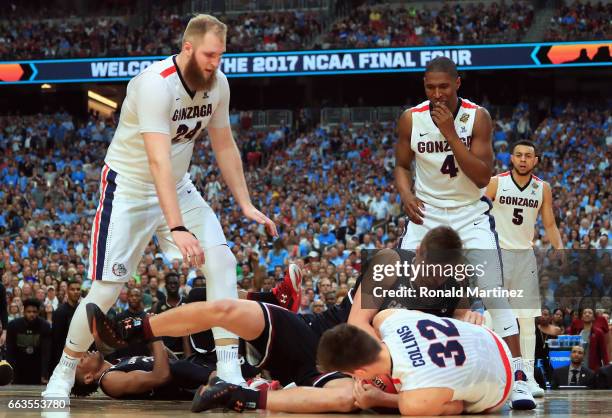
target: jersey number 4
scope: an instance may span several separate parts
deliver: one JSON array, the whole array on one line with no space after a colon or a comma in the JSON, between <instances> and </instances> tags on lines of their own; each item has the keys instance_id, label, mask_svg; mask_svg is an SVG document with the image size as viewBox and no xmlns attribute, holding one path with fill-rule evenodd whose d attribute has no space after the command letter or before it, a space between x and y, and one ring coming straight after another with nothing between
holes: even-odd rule
<instances>
[{"instance_id":1,"label":"jersey number 4","mask_svg":"<svg viewBox=\"0 0 612 418\"><path fill-rule=\"evenodd\" d=\"M462 366L465 362L466 358L464 350L461 344L456 340L447 340L446 344L438 342L429 345L428 354L432 362L441 368L447 367L446 359L453 359L455 366ZM434 329L448 337L459 337L459 331L453 323L445 319L441 319L445 324L428 320L421 320L417 322L416 326L422 336L429 340L435 340L438 338Z\"/></svg>"},{"instance_id":2,"label":"jersey number 4","mask_svg":"<svg viewBox=\"0 0 612 418\"><path fill-rule=\"evenodd\" d=\"M181 142L185 139L189 140L193 139L200 129L202 125L202 121L198 121L194 128L190 131L188 126L184 124L179 125L176 136L172 138L171 142L174 144Z\"/></svg>"},{"instance_id":3,"label":"jersey number 4","mask_svg":"<svg viewBox=\"0 0 612 418\"><path fill-rule=\"evenodd\" d=\"M448 174L451 178L456 177L459 171L457 167L455 162L454 155L448 155L444 161L440 171L443 174Z\"/></svg>"}]
</instances>

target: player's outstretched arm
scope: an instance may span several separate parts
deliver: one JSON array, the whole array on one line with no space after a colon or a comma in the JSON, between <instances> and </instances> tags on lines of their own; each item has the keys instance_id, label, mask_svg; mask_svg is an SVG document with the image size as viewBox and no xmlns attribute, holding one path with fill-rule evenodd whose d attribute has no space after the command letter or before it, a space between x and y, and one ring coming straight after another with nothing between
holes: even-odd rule
<instances>
[{"instance_id":1,"label":"player's outstretched arm","mask_svg":"<svg viewBox=\"0 0 612 418\"><path fill-rule=\"evenodd\" d=\"M172 171L171 156L171 141L169 135L156 132L146 132L141 135L143 135L150 171L153 177L161 208L170 229L184 225L176 191L176 185ZM173 231L172 236L175 243L183 255L183 260L192 266L197 267L204 263L204 253L202 248L199 243L198 239L189 232L183 231Z\"/></svg>"},{"instance_id":2,"label":"player's outstretched arm","mask_svg":"<svg viewBox=\"0 0 612 418\"><path fill-rule=\"evenodd\" d=\"M353 304L352 304L347 323L358 327L367 332L374 337L378 339L379 338L371 323L378 310L376 309L371 309L363 308L362 304L363 304L361 293L361 285L359 285L356 290L354 295Z\"/></svg>"},{"instance_id":3,"label":"player's outstretched arm","mask_svg":"<svg viewBox=\"0 0 612 418\"><path fill-rule=\"evenodd\" d=\"M211 145L223 177L238 204L246 217L259 223L265 225L267 232L273 236L278 236L274 222L254 207L251 201L244 174L243 167L239 151L232 134L230 125L220 128L209 127L208 132L211 139Z\"/></svg>"},{"instance_id":4,"label":"player's outstretched arm","mask_svg":"<svg viewBox=\"0 0 612 418\"><path fill-rule=\"evenodd\" d=\"M462 413L464 408L463 401L459 400L453 401L454 391L448 388L428 388L424 389L417 389L400 392L399 401L399 408L402 416L430 416L453 415L458 415Z\"/></svg>"},{"instance_id":5,"label":"player's outstretched arm","mask_svg":"<svg viewBox=\"0 0 612 418\"><path fill-rule=\"evenodd\" d=\"M375 266L392 266L401 261L399 254L395 250L389 249L383 249L375 254L366 264L362 266L362 280L355 290L354 297L347 322L360 328L376 338L380 338L372 325L372 320L379 311L386 297L376 293L375 286L378 292L391 289L396 283L398 279L395 274L389 275L385 275L380 279L374 276Z\"/></svg>"},{"instance_id":6,"label":"player's outstretched arm","mask_svg":"<svg viewBox=\"0 0 612 418\"><path fill-rule=\"evenodd\" d=\"M171 377L167 351L162 341L156 341L151 344L151 349L154 359L154 366L152 372L137 370L129 372L116 371L107 373L102 379L100 383L106 393L110 396L116 398L146 393L168 382Z\"/></svg>"},{"instance_id":7,"label":"player's outstretched arm","mask_svg":"<svg viewBox=\"0 0 612 418\"><path fill-rule=\"evenodd\" d=\"M413 182L412 165L414 158L414 152L411 148L412 118L412 114L410 110L406 110L400 117L398 123L398 141L396 145L395 152L396 165L394 171L395 184L403 204L406 213L412 222L418 224L422 224L424 204L417 199L412 191Z\"/></svg>"},{"instance_id":8,"label":"player's outstretched arm","mask_svg":"<svg viewBox=\"0 0 612 418\"><path fill-rule=\"evenodd\" d=\"M545 182L543 192L543 199L541 208L542 220L545 230L547 236L552 245L556 249L562 249L563 245L560 233L556 224L552 206L552 192L549 184Z\"/></svg>"}]
</instances>

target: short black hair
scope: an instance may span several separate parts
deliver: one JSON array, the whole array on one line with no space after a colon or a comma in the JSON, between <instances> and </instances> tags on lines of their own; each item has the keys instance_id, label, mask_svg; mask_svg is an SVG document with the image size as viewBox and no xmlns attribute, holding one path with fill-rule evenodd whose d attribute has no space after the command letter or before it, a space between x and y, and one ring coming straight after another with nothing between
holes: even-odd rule
<instances>
[{"instance_id":1,"label":"short black hair","mask_svg":"<svg viewBox=\"0 0 612 418\"><path fill-rule=\"evenodd\" d=\"M510 148L510 153L513 154L516 147L520 145L531 147L533 148L536 156L538 156L538 152L536 144L533 141L524 139L523 140L519 140L513 143L512 144Z\"/></svg>"},{"instance_id":2,"label":"short black hair","mask_svg":"<svg viewBox=\"0 0 612 418\"><path fill-rule=\"evenodd\" d=\"M77 397L87 397L94 393L96 393L99 387L98 383L95 379L92 383L86 384L77 380L74 385L71 391L71 394Z\"/></svg>"},{"instance_id":3,"label":"short black hair","mask_svg":"<svg viewBox=\"0 0 612 418\"><path fill-rule=\"evenodd\" d=\"M35 298L30 298L23 301L23 305L24 311L27 307L31 306L33 306L38 310L40 310L41 304L39 300Z\"/></svg>"},{"instance_id":4,"label":"short black hair","mask_svg":"<svg viewBox=\"0 0 612 418\"><path fill-rule=\"evenodd\" d=\"M82 282L74 278L69 278L67 281L67 285L69 286L74 284L78 284L78 285L82 286Z\"/></svg>"},{"instance_id":5,"label":"short black hair","mask_svg":"<svg viewBox=\"0 0 612 418\"><path fill-rule=\"evenodd\" d=\"M450 59L444 56L440 56L435 58L428 63L426 67L425 73L432 72L441 72L446 73L454 77L458 77L458 73L456 64Z\"/></svg>"},{"instance_id":6,"label":"short black hair","mask_svg":"<svg viewBox=\"0 0 612 418\"><path fill-rule=\"evenodd\" d=\"M426 262L432 264L444 264L457 265L464 261L462 240L457 232L453 228L446 226L439 226L428 231L421 241L421 246L424 252Z\"/></svg>"},{"instance_id":7,"label":"short black hair","mask_svg":"<svg viewBox=\"0 0 612 418\"><path fill-rule=\"evenodd\" d=\"M166 282L170 279L172 278L176 278L177 281L179 281L179 276L176 272L170 271L172 272L168 272L165 276L164 279Z\"/></svg>"},{"instance_id":8,"label":"short black hair","mask_svg":"<svg viewBox=\"0 0 612 418\"><path fill-rule=\"evenodd\" d=\"M381 347L377 340L366 332L355 326L344 323L336 326L324 332L320 340L317 352L317 364L322 372L338 371L350 373L359 368L373 363L377 358L381 351Z\"/></svg>"}]
</instances>

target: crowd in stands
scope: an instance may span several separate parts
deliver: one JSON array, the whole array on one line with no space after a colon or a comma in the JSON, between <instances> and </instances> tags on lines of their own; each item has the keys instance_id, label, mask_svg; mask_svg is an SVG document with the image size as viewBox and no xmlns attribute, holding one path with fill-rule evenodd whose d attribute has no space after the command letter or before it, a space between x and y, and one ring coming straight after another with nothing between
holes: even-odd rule
<instances>
[{"instance_id":1,"label":"crowd in stands","mask_svg":"<svg viewBox=\"0 0 612 418\"><path fill-rule=\"evenodd\" d=\"M261 226L245 221L219 176L206 135L196 141L190 173L194 183L219 217L230 246L237 259L238 286L245 290L270 290L283 275L289 261L299 264L304 272L301 312L317 312L343 299L359 274L361 251L395 246L405 227L403 211L393 183L395 133L393 124L376 123L364 126L341 125L326 129L320 126L300 130L284 127L262 130L240 129L249 122L232 116L239 122L234 128L247 166L246 175L253 203L277 222L281 237L270 243ZM64 112L42 115L0 117L0 273L5 291L3 327L35 307L42 321L54 327L59 306L70 301L70 285L76 284L84 295L92 284L87 275L90 227L99 199L99 170L116 123L91 114L84 122ZM612 116L609 110L580 107L570 103L554 109L532 129L529 105L519 103L510 117L496 117L494 140L497 153L496 172L508 170L508 144L519 138L533 138L540 148L542 160L535 173L551 184L554 197L554 211L566 248L610 250L610 213L612 206L611 158ZM556 263L542 226L538 225L534 244L546 257L541 274L543 303L551 309L560 307L566 317L584 307L578 295L588 295L594 302L591 307L599 314L610 312L612 287L611 252L591 251L598 275L589 278L574 259L563 265ZM171 272L178 275L178 294L184 298L193 287L206 286L202 272L161 254L154 238L114 307L118 314L131 308L157 310L168 295L166 278ZM309 119L301 113L298 120Z\"/></svg>"},{"instance_id":2,"label":"crowd in stands","mask_svg":"<svg viewBox=\"0 0 612 418\"><path fill-rule=\"evenodd\" d=\"M534 15L534 7L529 1L513 0L512 2L472 3L446 3L441 6L390 5L356 8L347 17L333 23L331 28L323 35L322 48L355 48L378 47L395 47L417 45L466 44L494 42L519 42L531 25Z\"/></svg>"},{"instance_id":3,"label":"crowd in stands","mask_svg":"<svg viewBox=\"0 0 612 418\"><path fill-rule=\"evenodd\" d=\"M499 2L451 3L418 6L401 4L369 5L351 9L348 15L326 24L329 19L322 11L300 11L252 12L219 16L228 26L227 51L234 52L297 50L320 47L325 49L346 48L394 47L420 45L470 44L504 42L520 42L531 26L535 12L532 2L525 0L512 0ZM176 12L170 5L157 6L146 15L134 20L131 2L108 0L84 19L71 11L42 2L15 3L4 9L0 17L0 60L70 58L118 56L147 56L168 55L179 50L183 30L191 15ZM612 36L612 4L602 2L596 3L576 1L570 5L559 7L545 35L545 40L561 41L608 39Z\"/></svg>"},{"instance_id":4,"label":"crowd in stands","mask_svg":"<svg viewBox=\"0 0 612 418\"><path fill-rule=\"evenodd\" d=\"M179 15L164 8L154 10L151 20L143 24L130 23L126 17L108 16L86 19L76 17L64 19L26 19L0 20L0 60L71 58L118 56L148 56L169 55L179 50L183 31L192 15ZM245 13L232 17L220 17L228 26L227 48L229 52L293 50L303 48L322 29L319 14L315 12L292 11L269 13Z\"/></svg>"},{"instance_id":5,"label":"crowd in stands","mask_svg":"<svg viewBox=\"0 0 612 418\"><path fill-rule=\"evenodd\" d=\"M610 39L612 36L612 3L599 1L600 2L582 1L577 0L568 5L561 5L551 19L550 24L545 36L545 41L567 41L590 40L599 40Z\"/></svg>"},{"instance_id":6,"label":"crowd in stands","mask_svg":"<svg viewBox=\"0 0 612 418\"><path fill-rule=\"evenodd\" d=\"M26 1L12 0L2 1L2 8L0 8L0 20L22 20L25 18L32 20L47 19L60 19L68 17L79 17L79 12L85 13L89 16L125 16L133 13L135 9L135 2L130 0L96 0L95 6L79 0L30 0ZM155 3L163 2L167 4L172 0L159 0Z\"/></svg>"}]
</instances>

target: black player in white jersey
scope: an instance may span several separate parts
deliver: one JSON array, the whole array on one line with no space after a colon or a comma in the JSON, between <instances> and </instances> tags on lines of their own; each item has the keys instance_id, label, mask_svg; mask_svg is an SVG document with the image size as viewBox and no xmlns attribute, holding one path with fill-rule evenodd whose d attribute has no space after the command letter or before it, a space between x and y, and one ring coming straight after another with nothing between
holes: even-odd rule
<instances>
[{"instance_id":1,"label":"black player in white jersey","mask_svg":"<svg viewBox=\"0 0 612 418\"><path fill-rule=\"evenodd\" d=\"M541 316L539 283L536 259L533 248L535 224L540 213L546 235L554 249L560 250L564 247L554 216L552 191L549 184L533 174L539 159L535 144L528 140L520 140L511 145L511 170L493 177L486 190L486 196L493 201L493 213L501 247L504 273L504 287L508 289L521 290L524 294L519 297L510 298L510 303L517 317L520 327L520 341L529 388L534 397L544 397L544 392L535 381L534 372L536 335L534 318Z\"/></svg>"},{"instance_id":2,"label":"black player in white jersey","mask_svg":"<svg viewBox=\"0 0 612 418\"><path fill-rule=\"evenodd\" d=\"M394 172L396 186L409 219L400 247L404 249L414 250L428 230L441 225L447 225L457 231L463 242L466 256L470 264L484 267L484 274L476 275L475 284L480 290L502 292L503 280L502 263L494 220L490 214L491 203L482 193L489 182L493 171L492 124L491 117L486 109L458 96L461 81L455 63L446 57L437 57L427 64L423 80L424 90L428 100L404 112L398 120L398 140L396 148L396 166ZM518 322L506 297L483 297L483 302L491 315L494 329L505 340L513 354L512 364L517 374L511 398L513 409L534 409L536 405L523 378L523 365L520 347ZM415 173L413 184L412 165L413 161Z\"/></svg>"}]
</instances>

